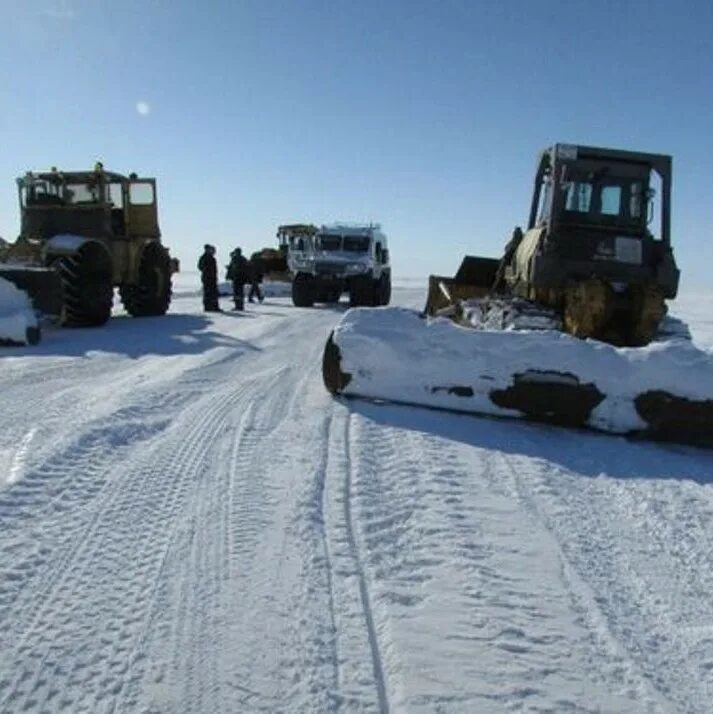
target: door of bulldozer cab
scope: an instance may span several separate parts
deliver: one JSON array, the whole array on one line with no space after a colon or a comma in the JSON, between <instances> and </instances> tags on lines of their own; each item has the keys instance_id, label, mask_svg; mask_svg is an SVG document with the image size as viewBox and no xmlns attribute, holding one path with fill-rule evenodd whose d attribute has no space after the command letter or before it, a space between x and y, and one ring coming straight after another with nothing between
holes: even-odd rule
<instances>
[{"instance_id":1,"label":"door of bulldozer cab","mask_svg":"<svg viewBox=\"0 0 713 714\"><path fill-rule=\"evenodd\" d=\"M160 233L158 225L156 194L156 184L155 179L131 178L128 185L128 200L126 209L127 221L127 233L129 237L159 237Z\"/></svg>"}]
</instances>

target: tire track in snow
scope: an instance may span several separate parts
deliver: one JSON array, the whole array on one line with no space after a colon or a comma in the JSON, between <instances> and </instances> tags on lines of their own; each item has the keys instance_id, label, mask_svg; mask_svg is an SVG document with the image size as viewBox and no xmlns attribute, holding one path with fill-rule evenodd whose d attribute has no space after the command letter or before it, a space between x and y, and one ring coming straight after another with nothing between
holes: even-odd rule
<instances>
[{"instance_id":1,"label":"tire track in snow","mask_svg":"<svg viewBox=\"0 0 713 714\"><path fill-rule=\"evenodd\" d=\"M341 682L340 656L336 617L334 561L328 533L328 495L327 480L330 469L330 446L334 417L334 407L330 404L331 407L322 427L322 452L317 471L316 487L317 491L317 511L314 521L319 531L319 536L323 552L330 628L332 633L333 662L334 662L331 692L332 701L339 701L339 690Z\"/></svg>"},{"instance_id":2,"label":"tire track in snow","mask_svg":"<svg viewBox=\"0 0 713 714\"><path fill-rule=\"evenodd\" d=\"M165 691L182 692L178 699L168 698L172 708L180 705L182 711L231 711L223 658L230 647L226 633L230 620L230 608L225 604L226 587L234 587L234 543L241 543L241 550L246 551L246 533L252 526L233 529L231 523L236 491L246 490L240 497L242 501L251 502L253 509L241 508L240 520L261 521L265 510L260 469L256 469L255 478L242 478L250 472L245 467L260 441L259 434L250 434L260 420L258 404L260 394L269 393L273 382L281 378L283 369L276 374L269 372L267 381L262 373L252 374L231 402L221 433L229 433L236 413L240 415L228 469L222 468L215 452L206 464L206 472L197 485L197 496L187 507L167 568L167 575L159 584L154 609L156 616L144 630L138 648L150 669L134 679L130 694L123 699L131 711L136 707L143 691L152 692L150 707L165 698ZM170 664L166 659L165 652L173 652ZM235 476L241 476L241 482L235 488Z\"/></svg>"},{"instance_id":3,"label":"tire track in snow","mask_svg":"<svg viewBox=\"0 0 713 714\"><path fill-rule=\"evenodd\" d=\"M614 662L622 662L641 697L647 697L661 710L705 710L713 692L713 638L704 632L693 632L685 625L713 618L712 588L713 498L709 486L699 486L681 478L619 478L603 473L596 479L559 466L552 467L545 460L531 464L522 477L524 457L507 456L513 474L518 474L518 491L558 541L562 553L563 577L571 581L573 594L589 620L593 637L604 645ZM656 472L673 476L671 469L691 467L694 461L676 458L667 448L616 441L611 446L621 451L621 460L634 458L633 469L647 453L657 465ZM569 440L568 450L576 443L576 451L591 461L587 448L593 445ZM695 554L696 563L687 562L688 553Z\"/></svg>"},{"instance_id":4,"label":"tire track in snow","mask_svg":"<svg viewBox=\"0 0 713 714\"><path fill-rule=\"evenodd\" d=\"M39 694L42 663L37 664L37 653L47 649L51 636L56 650L58 640L64 639L63 660L76 662L65 678L69 683L82 681L86 670L93 676L83 683L83 700L94 698L95 703L115 698L122 686L121 676L130 650L121 640L133 639L141 618L126 611L132 606L140 608L150 604L152 583L169 547L173 531L169 526L175 523L193 481L201 468L208 435L219 431L238 387L221 398L212 397L210 405L188 431L162 443L153 451L148 473L144 471L145 459L124 476L116 501L108 496L89 528L80 534L82 540L70 544L62 575L47 594L44 607L39 610L16 651L15 670L19 674L2 688L5 702L24 700L26 707L31 708ZM97 654L92 662L84 662L80 651L71 645L78 627L88 637L96 637L103 630L106 652ZM124 604L118 619L111 615L117 599ZM103 672L95 666L109 660L109 672ZM65 701L62 706L81 707L81 701ZM122 568L127 576L116 581L116 568ZM73 615L77 612L84 614L81 623ZM28 680L36 680L33 686L23 686ZM132 554L124 552L132 545ZM88 685L94 681L94 692Z\"/></svg>"},{"instance_id":5,"label":"tire track in snow","mask_svg":"<svg viewBox=\"0 0 713 714\"><path fill-rule=\"evenodd\" d=\"M5 618L5 607L12 606L14 613L9 619L12 630L23 631L27 624L22 614L23 602L28 599L27 611L30 619L37 615L35 600L39 593L45 601L55 581L65 572L73 550L64 548L64 544L74 538L84 539L87 532L91 534L94 521L119 487L112 475L128 448L152 438L169 426L164 412L175 401L158 398L152 406L140 405L119 410L113 418L100 420L87 432L61 449L46 462L29 473L13 488L6 490L0 499L0 532L7 534L0 552L7 557L7 568L0 567L0 622ZM42 539L36 544L38 523L42 523ZM24 551L24 558L10 557Z\"/></svg>"},{"instance_id":6,"label":"tire track in snow","mask_svg":"<svg viewBox=\"0 0 713 714\"><path fill-rule=\"evenodd\" d=\"M596 591L591 589L584 574L579 572L564 547L561 534L555 531L542 509L542 497L551 498L554 492L546 494L539 480L538 467L528 459L516 458L501 451L490 456L499 466L495 468L501 479L503 473L509 474L509 482L501 482L551 537L557 548L557 555L561 564L560 575L563 586L569 593L576 610L582 613L583 621L589 629L592 642L591 675L609 682L616 681L619 686L626 689L633 700L646 702L647 711L654 705L658 711L667 711L672 703L663 701L658 692L651 685L638 665L613 632L602 609L598 604L599 596ZM531 481L533 475L538 482Z\"/></svg>"},{"instance_id":7,"label":"tire track in snow","mask_svg":"<svg viewBox=\"0 0 713 714\"><path fill-rule=\"evenodd\" d=\"M298 597L303 582L293 580L296 574L309 581L311 550L300 556L301 539L292 529L295 475L290 453L296 433L307 433L315 415L302 409L306 385L314 379L315 371L282 366L250 375L252 386L236 403L212 457L201 494L186 515L186 523L170 556L175 563L159 594L157 608L161 613L147 634L142 650L148 658L143 683L134 687L146 709L180 707L181 711L239 711L313 710L325 685L319 674L320 650L313 651L312 632L319 623L309 619L313 614ZM296 573L291 564L299 557L308 558ZM272 450L265 445L290 444L289 448ZM307 594L307 603L314 601L314 594ZM176 653L167 659L164 652Z\"/></svg>"},{"instance_id":8,"label":"tire track in snow","mask_svg":"<svg viewBox=\"0 0 713 714\"><path fill-rule=\"evenodd\" d=\"M344 517L349 543L356 567L360 595L371 654L380 713L387 714L390 710L385 681L384 671L369 593L352 517L352 491L353 469L350 440L350 432L351 414L346 418L344 439L346 459L345 479L343 489Z\"/></svg>"},{"instance_id":9,"label":"tire track in snow","mask_svg":"<svg viewBox=\"0 0 713 714\"><path fill-rule=\"evenodd\" d=\"M430 414L403 413L387 406L359 405L353 418L358 434L359 461L355 504L378 617L378 632L382 638L392 708L407 711L477 711L519 705L529 709L640 710L636 688L628 694L619 690L620 679L602 666L607 654L596 655L588 638L591 631L576 620L580 611L571 604L571 589L561 581L554 538L514 492L513 473L504 466L496 449L484 449L440 435L450 432L447 424L432 431ZM480 420L445 415L455 436ZM417 633L424 630L433 636L423 642Z\"/></svg>"},{"instance_id":10,"label":"tire track in snow","mask_svg":"<svg viewBox=\"0 0 713 714\"><path fill-rule=\"evenodd\" d=\"M332 406L332 417L324 426L328 449L323 461L322 484L318 521L323 524L324 540L325 581L330 605L330 616L335 628L334 649L337 665L335 672L336 684L332 705L337 710L343 707L348 711L391 711L379 638L360 546L360 535L353 510L354 467L352 460L350 414L342 405L335 402Z\"/></svg>"}]
</instances>

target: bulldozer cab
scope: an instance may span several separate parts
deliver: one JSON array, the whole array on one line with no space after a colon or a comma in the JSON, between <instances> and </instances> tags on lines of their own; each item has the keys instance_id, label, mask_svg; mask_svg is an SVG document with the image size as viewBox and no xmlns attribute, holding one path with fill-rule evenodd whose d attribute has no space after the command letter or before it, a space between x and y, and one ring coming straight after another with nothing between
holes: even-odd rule
<instances>
[{"instance_id":1,"label":"bulldozer cab","mask_svg":"<svg viewBox=\"0 0 713 714\"><path fill-rule=\"evenodd\" d=\"M582 146L557 144L540 153L528 225L528 229L546 227L549 235L566 239L568 234L576 234L582 230L604 232L650 238L656 237L666 244L670 244L670 210L671 160L668 156ZM660 184L661 194L658 204L659 221L655 222L654 199L656 195L654 184Z\"/></svg>"}]
</instances>

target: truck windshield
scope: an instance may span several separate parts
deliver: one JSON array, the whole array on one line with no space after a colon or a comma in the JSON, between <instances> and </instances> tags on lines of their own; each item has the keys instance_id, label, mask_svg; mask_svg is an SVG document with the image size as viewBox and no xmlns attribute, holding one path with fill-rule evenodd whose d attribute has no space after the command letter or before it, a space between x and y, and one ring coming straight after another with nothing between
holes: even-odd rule
<instances>
[{"instance_id":1,"label":"truck windshield","mask_svg":"<svg viewBox=\"0 0 713 714\"><path fill-rule=\"evenodd\" d=\"M369 238L365 236L344 236L343 243L343 247L344 251L355 252L364 252L368 251L369 245Z\"/></svg>"},{"instance_id":2,"label":"truck windshield","mask_svg":"<svg viewBox=\"0 0 713 714\"><path fill-rule=\"evenodd\" d=\"M333 251L340 250L342 239L340 235L318 235L317 244L318 249L328 251Z\"/></svg>"}]
</instances>

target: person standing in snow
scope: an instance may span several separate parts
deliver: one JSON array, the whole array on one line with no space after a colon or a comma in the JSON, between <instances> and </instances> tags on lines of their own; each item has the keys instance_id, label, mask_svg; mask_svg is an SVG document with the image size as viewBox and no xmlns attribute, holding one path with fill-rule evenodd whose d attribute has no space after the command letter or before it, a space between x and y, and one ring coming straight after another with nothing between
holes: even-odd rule
<instances>
[{"instance_id":1,"label":"person standing in snow","mask_svg":"<svg viewBox=\"0 0 713 714\"><path fill-rule=\"evenodd\" d=\"M203 291L203 305L205 311L216 312L220 312L218 287L217 282L217 264L215 256L215 247L207 243L204 247L204 252L201 256L198 262L198 268L201 274L201 278Z\"/></svg>"},{"instance_id":2,"label":"person standing in snow","mask_svg":"<svg viewBox=\"0 0 713 714\"><path fill-rule=\"evenodd\" d=\"M263 279L263 272L262 261L259 255L253 255L249 261L250 273L250 281L251 285L248 297L248 302L253 303L256 296L261 304L264 298L260 286Z\"/></svg>"},{"instance_id":3,"label":"person standing in snow","mask_svg":"<svg viewBox=\"0 0 713 714\"><path fill-rule=\"evenodd\" d=\"M226 278L232 282L233 288L233 296L235 305L234 309L240 311L244 310L244 286L249 281L250 275L250 267L240 248L237 248L231 252L231 261L227 268Z\"/></svg>"}]
</instances>

